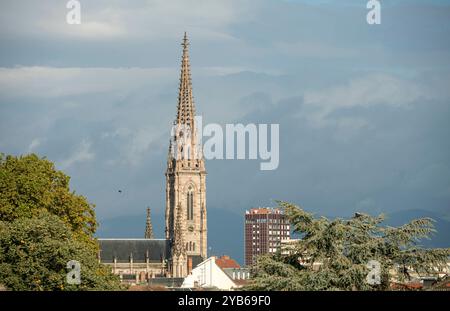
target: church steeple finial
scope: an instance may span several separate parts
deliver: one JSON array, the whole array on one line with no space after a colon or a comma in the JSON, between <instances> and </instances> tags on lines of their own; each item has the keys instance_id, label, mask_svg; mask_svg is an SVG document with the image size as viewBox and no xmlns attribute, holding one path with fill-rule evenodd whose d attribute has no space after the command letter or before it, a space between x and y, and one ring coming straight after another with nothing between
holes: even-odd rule
<instances>
[{"instance_id":1,"label":"church steeple finial","mask_svg":"<svg viewBox=\"0 0 450 311\"><path fill-rule=\"evenodd\" d=\"M187 37L187 33L185 32L184 31L184 36L182 44L183 48L183 51L188 49L189 42Z\"/></svg>"},{"instance_id":2,"label":"church steeple finial","mask_svg":"<svg viewBox=\"0 0 450 311\"><path fill-rule=\"evenodd\" d=\"M146 227L145 234L145 238L148 239L153 239L153 231L151 219L150 207L148 207L147 210Z\"/></svg>"},{"instance_id":3,"label":"church steeple finial","mask_svg":"<svg viewBox=\"0 0 450 311\"><path fill-rule=\"evenodd\" d=\"M195 113L195 108L193 100L192 87L190 68L189 54L188 51L189 41L187 37L187 33L185 32L182 44L183 48L183 52L181 66L180 82L179 91L177 111L177 118L175 122L176 124L180 124L192 126Z\"/></svg>"}]
</instances>

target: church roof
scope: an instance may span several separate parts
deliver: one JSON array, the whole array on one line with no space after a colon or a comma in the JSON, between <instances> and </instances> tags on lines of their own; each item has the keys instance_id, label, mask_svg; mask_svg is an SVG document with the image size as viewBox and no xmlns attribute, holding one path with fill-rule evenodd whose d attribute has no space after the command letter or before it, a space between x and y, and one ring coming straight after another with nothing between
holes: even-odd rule
<instances>
[{"instance_id":1,"label":"church roof","mask_svg":"<svg viewBox=\"0 0 450 311\"><path fill-rule=\"evenodd\" d=\"M101 262L108 263L113 263L115 257L118 263L129 262L132 255L133 259L133 263L145 263L148 256L150 262L160 262L164 259L170 259L170 241L165 239L98 239L100 247L100 256Z\"/></svg>"},{"instance_id":2,"label":"church roof","mask_svg":"<svg viewBox=\"0 0 450 311\"><path fill-rule=\"evenodd\" d=\"M204 261L203 257L199 255L192 255L194 256L189 255L191 256L187 256L192 258L192 268L193 268L197 267L200 263Z\"/></svg>"}]
</instances>

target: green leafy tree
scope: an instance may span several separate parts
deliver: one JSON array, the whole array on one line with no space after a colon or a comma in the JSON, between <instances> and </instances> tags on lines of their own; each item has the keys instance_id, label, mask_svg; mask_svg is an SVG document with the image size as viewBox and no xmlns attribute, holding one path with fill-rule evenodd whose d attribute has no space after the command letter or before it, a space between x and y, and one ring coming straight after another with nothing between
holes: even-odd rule
<instances>
[{"instance_id":1,"label":"green leafy tree","mask_svg":"<svg viewBox=\"0 0 450 311\"><path fill-rule=\"evenodd\" d=\"M311 214L292 204L285 202L279 202L280 208L282 208L292 224L294 231L302 236L299 240L273 255L267 255L259 257L253 269L254 280L244 289L251 290L386 290L390 288L390 282L395 281L402 282L411 278L412 274L435 274L437 269L443 269L447 264L450 253L450 249L425 249L419 246L420 240L428 237L434 232L432 219L426 218L414 220L400 227L388 227L382 225L384 219L383 215L376 217L360 214L350 219L339 219L330 220L324 217L316 218ZM366 280L370 270L366 263L374 259L380 263L380 279L377 285L372 285Z\"/></svg>"},{"instance_id":2,"label":"green leafy tree","mask_svg":"<svg viewBox=\"0 0 450 311\"><path fill-rule=\"evenodd\" d=\"M69 182L70 178L61 171L56 170L53 163L44 158L40 158L34 154L18 157L0 155L0 221L13 221L19 218L26 217L30 218L38 214L41 210L46 210L50 213L56 215L68 225L77 239L83 240L88 243L92 242L92 237L96 230L97 225L95 217L94 205L89 203L85 197L76 194L69 189Z\"/></svg>"},{"instance_id":3,"label":"green leafy tree","mask_svg":"<svg viewBox=\"0 0 450 311\"><path fill-rule=\"evenodd\" d=\"M98 262L95 251L84 243L75 239L70 227L59 218L44 210L31 218L22 217L10 222L0 222L0 282L9 289L14 290L114 290L121 289L118 277L111 274L108 268ZM66 277L68 272L67 263L71 260L77 260L81 265L81 284L68 284Z\"/></svg>"},{"instance_id":4,"label":"green leafy tree","mask_svg":"<svg viewBox=\"0 0 450 311\"><path fill-rule=\"evenodd\" d=\"M89 203L85 197L76 194L69 189L69 177L56 169L53 163L34 154L17 157L0 154L0 283L13 290L56 290L121 289L119 279L110 273L109 269L99 263L97 257L99 247L94 235L97 225L94 210L94 205ZM81 285L70 285L66 283L66 265L69 260L78 260L81 264Z\"/></svg>"}]
</instances>

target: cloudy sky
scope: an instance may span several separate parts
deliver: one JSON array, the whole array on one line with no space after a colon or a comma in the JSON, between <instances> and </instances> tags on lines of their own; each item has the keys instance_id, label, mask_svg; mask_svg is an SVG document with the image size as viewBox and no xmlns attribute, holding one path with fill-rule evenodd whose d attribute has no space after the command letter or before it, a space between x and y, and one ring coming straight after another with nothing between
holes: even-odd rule
<instances>
[{"instance_id":1,"label":"cloudy sky","mask_svg":"<svg viewBox=\"0 0 450 311\"><path fill-rule=\"evenodd\" d=\"M0 152L17 155L34 152L50 159L71 176L71 187L95 204L100 221L126 215L143 215L148 204L157 216L163 214L165 195L164 174L170 127L176 112L182 34L187 30L191 43L190 51L196 109L206 123L280 123L280 165L276 171L259 171L259 160L208 160L207 198L210 218L224 212L234 215L239 229L244 210L256 206L272 206L277 199L292 201L317 214L347 216L357 210L375 214L414 209L428 210L450 216L450 1L383 0L381 25L367 25L365 0L218 1L150 0L123 1L115 0L81 1L81 25L67 25L65 0L46 1L1 0L0 8ZM210 223L210 234L221 234L225 229ZM156 217L157 228L163 224L161 217Z\"/></svg>"}]
</instances>

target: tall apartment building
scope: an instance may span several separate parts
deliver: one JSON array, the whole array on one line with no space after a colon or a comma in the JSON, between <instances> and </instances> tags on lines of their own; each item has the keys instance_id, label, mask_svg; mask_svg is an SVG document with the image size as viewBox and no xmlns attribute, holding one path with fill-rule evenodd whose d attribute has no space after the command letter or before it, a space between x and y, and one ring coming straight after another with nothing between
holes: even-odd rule
<instances>
[{"instance_id":1,"label":"tall apartment building","mask_svg":"<svg viewBox=\"0 0 450 311\"><path fill-rule=\"evenodd\" d=\"M290 239L290 226L287 218L280 209L268 208L254 208L245 213L245 265L252 265L255 261L257 256L260 255L270 253L275 253L280 246L282 241Z\"/></svg>"}]
</instances>

